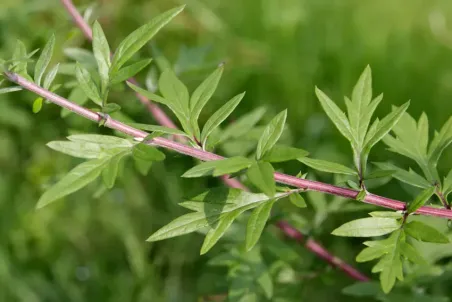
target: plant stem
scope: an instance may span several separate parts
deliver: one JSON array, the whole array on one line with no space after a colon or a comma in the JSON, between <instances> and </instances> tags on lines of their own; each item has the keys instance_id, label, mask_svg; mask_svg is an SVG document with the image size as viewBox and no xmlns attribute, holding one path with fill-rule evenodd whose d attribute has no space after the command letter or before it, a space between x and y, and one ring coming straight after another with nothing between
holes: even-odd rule
<instances>
[{"instance_id":1,"label":"plant stem","mask_svg":"<svg viewBox=\"0 0 452 302\"><path fill-rule=\"evenodd\" d=\"M340 265L334 262L329 261L328 259L339 259L332 255L319 244L317 249L310 249L307 242L306 247L321 258L327 261L332 265L341 269L353 278L359 281L369 281L368 277L362 274L349 265L343 262ZM140 102L145 105L155 119L160 125L172 128L178 128L167 115L158 106L154 104L148 99L139 93L135 93ZM73 19L76 25L80 28L87 39L91 41L93 40L92 31L89 25L85 21L73 4L71 0L61 0L64 6ZM249 189L236 179L232 179L227 176L223 176L222 179L227 186L244 190L248 190ZM297 232L299 237L304 235L284 221L280 221L277 225L287 236L291 236L286 232ZM133 78L131 78L127 81L135 85L138 85L137 81ZM175 136L179 141L184 142L186 138L179 136ZM195 137L197 144L202 146ZM309 242L314 242L312 238ZM330 255L329 257L325 257L324 255Z\"/></svg>"},{"instance_id":2,"label":"plant stem","mask_svg":"<svg viewBox=\"0 0 452 302\"><path fill-rule=\"evenodd\" d=\"M45 89L36 85L17 74L10 72L3 73L9 80L38 95L49 100L51 102L97 123L103 119L103 115L91 111ZM160 137L156 137L148 144L152 144L206 161L223 159L223 157L215 154L191 147ZM305 244L307 248L323 259L324 259L332 265L339 268L358 281L367 281L370 279L330 253L319 244L310 239ZM114 129L131 136L139 138L144 138L148 136L146 132L139 130L108 117L104 125L109 128ZM275 179L280 182L288 184L294 183L294 186L303 189L312 189L316 187L316 182L301 179L291 176L279 173L275 173ZM279 221L278 226L288 237L295 238L300 242L304 235L284 221ZM225 183L231 187L248 190L245 186L236 180L224 176L223 179ZM305 181L306 184L313 183L309 188L305 185L299 184L297 180ZM317 183L326 187L335 187L325 184ZM352 194L357 194L358 192L352 190Z\"/></svg>"},{"instance_id":3,"label":"plant stem","mask_svg":"<svg viewBox=\"0 0 452 302\"><path fill-rule=\"evenodd\" d=\"M17 74L12 72L4 72L5 77L27 90L31 91L55 104L65 108L75 113L93 121L98 122L102 119L101 115L76 104L39 86ZM360 192L355 190L336 186L329 184L311 180L303 179L277 172L274 172L275 181L280 183L293 186L301 189L310 190L352 199L355 199ZM198 149L167 139L160 137L155 137L149 144L158 146L205 161L220 160L225 158L221 156L207 151ZM402 210L406 207L404 202L368 193L363 201L370 204L395 210ZM148 133L134 128L111 118L106 121L105 126L136 138L144 138L148 136ZM424 206L415 211L416 214L446 218L452 218L452 210L435 208L428 206Z\"/></svg>"}]
</instances>

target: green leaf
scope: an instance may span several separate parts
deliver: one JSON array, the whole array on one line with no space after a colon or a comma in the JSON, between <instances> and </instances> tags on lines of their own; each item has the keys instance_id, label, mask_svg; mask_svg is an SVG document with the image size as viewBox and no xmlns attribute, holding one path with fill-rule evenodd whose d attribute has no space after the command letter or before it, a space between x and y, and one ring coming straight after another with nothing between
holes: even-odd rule
<instances>
[{"instance_id":1,"label":"green leaf","mask_svg":"<svg viewBox=\"0 0 452 302\"><path fill-rule=\"evenodd\" d=\"M239 157L234 157L222 160L214 161L215 165L215 167L213 172L213 176L217 177L222 175L235 173L250 167L253 163L254 162L244 157L238 156Z\"/></svg>"},{"instance_id":2,"label":"green leaf","mask_svg":"<svg viewBox=\"0 0 452 302\"><path fill-rule=\"evenodd\" d=\"M93 53L85 49L79 48L65 48L64 51L65 55L74 60L78 62L83 66L90 69L95 69L97 63Z\"/></svg>"},{"instance_id":3,"label":"green leaf","mask_svg":"<svg viewBox=\"0 0 452 302\"><path fill-rule=\"evenodd\" d=\"M52 34L45 46L39 58L36 63L34 71L34 81L39 87L41 84L41 80L51 60L55 43L55 38L54 34Z\"/></svg>"},{"instance_id":4,"label":"green leaf","mask_svg":"<svg viewBox=\"0 0 452 302\"><path fill-rule=\"evenodd\" d=\"M114 77L110 80L111 85L114 85L122 82L125 81L139 73L142 70L148 66L152 61L152 59L144 59L129 65L120 69L119 71L115 73Z\"/></svg>"},{"instance_id":5,"label":"green leaf","mask_svg":"<svg viewBox=\"0 0 452 302\"><path fill-rule=\"evenodd\" d=\"M151 167L153 162L149 161L142 160L134 157L133 159L135 164L135 167L141 175L146 176L148 173Z\"/></svg>"},{"instance_id":6,"label":"green leaf","mask_svg":"<svg viewBox=\"0 0 452 302\"><path fill-rule=\"evenodd\" d=\"M222 215L236 211L245 211L257 207L270 199L263 194L255 194L242 191L238 189L218 188L210 190L191 199L189 203L191 208L197 208L198 212L186 214L177 218L153 234L147 241L156 241L186 234L208 226L215 226L220 219ZM279 198L284 197L278 195L274 198ZM187 202L182 203L187 205Z\"/></svg>"},{"instance_id":7,"label":"green leaf","mask_svg":"<svg viewBox=\"0 0 452 302\"><path fill-rule=\"evenodd\" d=\"M151 146L144 143L140 143L140 144L135 145L132 150L132 153L134 157L145 161L163 161L165 158L165 154L160 151L156 148Z\"/></svg>"},{"instance_id":8,"label":"green leaf","mask_svg":"<svg viewBox=\"0 0 452 302\"><path fill-rule=\"evenodd\" d=\"M22 89L22 87L18 86L12 86L14 87L10 87L2 88L0 90L0 94L4 94L17 91L21 91Z\"/></svg>"},{"instance_id":9,"label":"green leaf","mask_svg":"<svg viewBox=\"0 0 452 302\"><path fill-rule=\"evenodd\" d=\"M394 218L396 219L404 217L402 216L404 215L400 212L386 211L373 211L375 212L370 212L369 215L373 217L379 217Z\"/></svg>"},{"instance_id":10,"label":"green leaf","mask_svg":"<svg viewBox=\"0 0 452 302\"><path fill-rule=\"evenodd\" d=\"M410 102L408 101L400 107L393 111L382 119L378 124L375 131L372 135L367 134L365 141L365 153L369 153L370 149L386 135L390 132L390 131L403 115L410 104Z\"/></svg>"},{"instance_id":11,"label":"green leaf","mask_svg":"<svg viewBox=\"0 0 452 302\"><path fill-rule=\"evenodd\" d=\"M218 241L224 234L231 225L234 220L243 212L243 209L239 209L223 215L222 215L216 226L208 232L201 248L200 254L202 255L208 252Z\"/></svg>"},{"instance_id":12,"label":"green leaf","mask_svg":"<svg viewBox=\"0 0 452 302\"><path fill-rule=\"evenodd\" d=\"M439 133L435 133L435 135L429 148L428 156L430 163L437 163L443 151L452 141L452 118L451 116L441 129Z\"/></svg>"},{"instance_id":13,"label":"green leaf","mask_svg":"<svg viewBox=\"0 0 452 302\"><path fill-rule=\"evenodd\" d=\"M195 123L197 122L200 114L202 110L214 93L217 87L222 75L224 68L222 63L218 68L201 83L196 89L193 93L190 99L190 119Z\"/></svg>"},{"instance_id":14,"label":"green leaf","mask_svg":"<svg viewBox=\"0 0 452 302\"><path fill-rule=\"evenodd\" d=\"M336 236L357 237L368 237L379 236L387 234L392 232L400 228L400 223L396 219L388 218L372 217L368 217L370 218L365 218L354 220L344 224L338 228L337 228L331 233Z\"/></svg>"},{"instance_id":15,"label":"green leaf","mask_svg":"<svg viewBox=\"0 0 452 302\"><path fill-rule=\"evenodd\" d=\"M289 199L291 203L300 208L304 208L307 207L305 199L299 194L297 193L293 193L289 195Z\"/></svg>"},{"instance_id":16,"label":"green leaf","mask_svg":"<svg viewBox=\"0 0 452 302\"><path fill-rule=\"evenodd\" d=\"M206 144L207 138L234 110L238 105L243 98L246 93L242 93L234 97L213 114L207 121L203 128L201 135L201 141L204 147Z\"/></svg>"},{"instance_id":17,"label":"green leaf","mask_svg":"<svg viewBox=\"0 0 452 302\"><path fill-rule=\"evenodd\" d=\"M270 215L271 210L275 201L276 200L269 200L258 207L252 212L250 216L247 224L246 237L246 250L248 251L252 249L258 241L264 229Z\"/></svg>"},{"instance_id":18,"label":"green leaf","mask_svg":"<svg viewBox=\"0 0 452 302\"><path fill-rule=\"evenodd\" d=\"M449 243L448 237L434 228L419 221L414 221L407 223L404 227L405 232L409 235L417 240L426 242L439 243Z\"/></svg>"},{"instance_id":19,"label":"green leaf","mask_svg":"<svg viewBox=\"0 0 452 302\"><path fill-rule=\"evenodd\" d=\"M212 175L216 165L217 165L216 161L208 161L200 164L190 169L183 174L182 177L188 178L192 178L206 176Z\"/></svg>"},{"instance_id":20,"label":"green leaf","mask_svg":"<svg viewBox=\"0 0 452 302\"><path fill-rule=\"evenodd\" d=\"M121 106L115 103L108 103L102 107L102 112L107 114L111 114L115 112L117 112L121 110Z\"/></svg>"},{"instance_id":21,"label":"green leaf","mask_svg":"<svg viewBox=\"0 0 452 302\"><path fill-rule=\"evenodd\" d=\"M323 160L315 159L305 157L303 158L299 158L298 160L304 164L316 170L318 170L324 172L340 174L353 175L357 175L356 171L349 168L340 164Z\"/></svg>"},{"instance_id":22,"label":"green leaf","mask_svg":"<svg viewBox=\"0 0 452 302\"><path fill-rule=\"evenodd\" d=\"M95 159L85 162L77 166L73 169L58 182L49 189L42 195L37 204L38 209L43 207L84 187L88 184L96 179L100 174L102 170L108 162L108 158Z\"/></svg>"},{"instance_id":23,"label":"green leaf","mask_svg":"<svg viewBox=\"0 0 452 302\"><path fill-rule=\"evenodd\" d=\"M58 72L59 66L59 64L57 64L49 71L44 80L43 86L45 89L49 89L53 82Z\"/></svg>"},{"instance_id":24,"label":"green leaf","mask_svg":"<svg viewBox=\"0 0 452 302\"><path fill-rule=\"evenodd\" d=\"M100 144L103 148L109 148L128 147L132 147L133 145L130 141L123 138L116 137L114 136L94 134L75 134L67 137L69 141L78 142L88 142Z\"/></svg>"},{"instance_id":25,"label":"green leaf","mask_svg":"<svg viewBox=\"0 0 452 302\"><path fill-rule=\"evenodd\" d=\"M102 94L104 94L106 90L109 83L109 72L111 64L110 57L110 48L107 40L100 24L96 20L93 25L93 43L92 41L93 49L93 53L97 63L99 74L101 81L102 90Z\"/></svg>"},{"instance_id":26,"label":"green leaf","mask_svg":"<svg viewBox=\"0 0 452 302\"><path fill-rule=\"evenodd\" d=\"M95 103L100 106L102 106L103 102L101 96L97 87L95 83L91 77L90 73L79 64L77 62L76 67L76 77L80 85L80 87L84 92L88 98L89 98Z\"/></svg>"},{"instance_id":27,"label":"green leaf","mask_svg":"<svg viewBox=\"0 0 452 302\"><path fill-rule=\"evenodd\" d=\"M27 61L28 63L27 57L27 53L25 44L21 41L17 40L16 46L13 55L13 63L14 61L13 67L14 65L13 71L23 76L28 78L29 77L27 73Z\"/></svg>"},{"instance_id":28,"label":"green leaf","mask_svg":"<svg viewBox=\"0 0 452 302\"><path fill-rule=\"evenodd\" d=\"M121 161L126 155L130 154L130 150L124 150L113 156L112 156L110 160L103 171L102 172L102 176L105 186L109 189L113 188L116 179L118 174L119 168Z\"/></svg>"},{"instance_id":29,"label":"green leaf","mask_svg":"<svg viewBox=\"0 0 452 302\"><path fill-rule=\"evenodd\" d=\"M398 171L394 170L376 170L366 176L365 178L366 180L382 178L389 177L396 173Z\"/></svg>"},{"instance_id":30,"label":"green leaf","mask_svg":"<svg viewBox=\"0 0 452 302\"><path fill-rule=\"evenodd\" d=\"M268 196L273 197L276 191L276 187L273 174L274 170L271 164L266 162L257 162L252 165L247 171L247 175L251 183L252 183L260 190Z\"/></svg>"},{"instance_id":31,"label":"green leaf","mask_svg":"<svg viewBox=\"0 0 452 302\"><path fill-rule=\"evenodd\" d=\"M369 66L367 66L360 77L352 92L352 100L345 99L348 111L348 116L352 134L357 139L359 151L361 150L369 125L370 121L375 110L381 101L383 96L381 95L372 101L372 84L371 71Z\"/></svg>"},{"instance_id":32,"label":"green leaf","mask_svg":"<svg viewBox=\"0 0 452 302\"><path fill-rule=\"evenodd\" d=\"M342 290L342 293L353 296L359 297L363 297L367 296L372 297L377 296L382 292L378 283L376 282L358 282L354 284L346 287Z\"/></svg>"},{"instance_id":33,"label":"green leaf","mask_svg":"<svg viewBox=\"0 0 452 302\"><path fill-rule=\"evenodd\" d=\"M410 202L407 208L407 212L410 213L414 213L414 212L425 204L435 192L436 188L437 187L432 186L424 190L416 197L414 201Z\"/></svg>"},{"instance_id":34,"label":"green leaf","mask_svg":"<svg viewBox=\"0 0 452 302\"><path fill-rule=\"evenodd\" d=\"M86 158L90 159L102 157L103 151L102 146L96 143L86 142L59 141L54 141L47 143L47 146L52 149L74 157L82 158Z\"/></svg>"},{"instance_id":35,"label":"green leaf","mask_svg":"<svg viewBox=\"0 0 452 302\"><path fill-rule=\"evenodd\" d=\"M179 6L179 7L169 10L152 19L150 22L140 27L127 36L120 44L117 49L114 55L112 66L112 70L111 74L114 76L117 71L137 52L163 27L167 24L177 15L183 10L185 6Z\"/></svg>"},{"instance_id":36,"label":"green leaf","mask_svg":"<svg viewBox=\"0 0 452 302\"><path fill-rule=\"evenodd\" d=\"M364 248L357 256L356 259L357 262L365 262L373 260L379 258L384 255L388 253L392 246L378 245L377 246Z\"/></svg>"},{"instance_id":37,"label":"green leaf","mask_svg":"<svg viewBox=\"0 0 452 302\"><path fill-rule=\"evenodd\" d=\"M272 162L281 162L293 160L305 157L306 156L310 153L306 151L301 149L285 146L276 145L266 152L262 158L263 161Z\"/></svg>"},{"instance_id":38,"label":"green leaf","mask_svg":"<svg viewBox=\"0 0 452 302\"><path fill-rule=\"evenodd\" d=\"M143 130L153 132L159 132L172 135L188 136L186 133L180 130L173 128L166 127L162 126L143 124L137 123L126 123L132 127Z\"/></svg>"},{"instance_id":39,"label":"green leaf","mask_svg":"<svg viewBox=\"0 0 452 302\"><path fill-rule=\"evenodd\" d=\"M401 254L407 258L410 261L414 263L422 265L426 265L427 263L426 261L413 246L406 242L401 242L400 245L400 250Z\"/></svg>"},{"instance_id":40,"label":"green leaf","mask_svg":"<svg viewBox=\"0 0 452 302\"><path fill-rule=\"evenodd\" d=\"M451 169L445 178L444 177L442 188L443 193L447 198L447 196L452 190L452 171Z\"/></svg>"},{"instance_id":41,"label":"green leaf","mask_svg":"<svg viewBox=\"0 0 452 302\"><path fill-rule=\"evenodd\" d=\"M393 252L395 253L386 256L382 260L384 259L385 265L382 270L380 274L380 282L384 293L389 293L395 284L396 278L403 279L402 264L400 257L398 252Z\"/></svg>"},{"instance_id":42,"label":"green leaf","mask_svg":"<svg viewBox=\"0 0 452 302\"><path fill-rule=\"evenodd\" d=\"M161 75L159 79L159 89L164 98L171 101L177 109L178 108L187 118L189 115L189 94L187 88L177 77L174 72L170 69L166 69Z\"/></svg>"},{"instance_id":43,"label":"green leaf","mask_svg":"<svg viewBox=\"0 0 452 302\"><path fill-rule=\"evenodd\" d=\"M393 175L393 177L405 183L421 188L427 188L431 186L431 184L424 178L412 170L407 171L400 168L390 163L376 162L378 163L374 163L375 165L381 169L386 170L392 170L396 171Z\"/></svg>"},{"instance_id":44,"label":"green leaf","mask_svg":"<svg viewBox=\"0 0 452 302\"><path fill-rule=\"evenodd\" d=\"M43 99L40 97L38 97L38 99L37 97L33 103L32 108L33 113L35 113L35 114L41 111L43 103Z\"/></svg>"},{"instance_id":45,"label":"green leaf","mask_svg":"<svg viewBox=\"0 0 452 302\"><path fill-rule=\"evenodd\" d=\"M353 137L351 127L347 118L344 112L342 112L340 108L324 93L316 87L315 90L316 95L321 104L322 107L330 119L335 125L342 135L348 139L352 144L356 144L357 141L355 137Z\"/></svg>"},{"instance_id":46,"label":"green leaf","mask_svg":"<svg viewBox=\"0 0 452 302\"><path fill-rule=\"evenodd\" d=\"M258 142L256 153L256 157L259 161L263 157L265 153L273 147L279 139L283 131L287 115L287 110L284 110L274 117L268 125L267 125Z\"/></svg>"},{"instance_id":47,"label":"green leaf","mask_svg":"<svg viewBox=\"0 0 452 302\"><path fill-rule=\"evenodd\" d=\"M221 135L220 142L225 141L230 138L237 138L242 136L248 133L261 119L264 115L267 110L263 107L259 107L249 112L242 116L232 123L225 128Z\"/></svg>"}]
</instances>

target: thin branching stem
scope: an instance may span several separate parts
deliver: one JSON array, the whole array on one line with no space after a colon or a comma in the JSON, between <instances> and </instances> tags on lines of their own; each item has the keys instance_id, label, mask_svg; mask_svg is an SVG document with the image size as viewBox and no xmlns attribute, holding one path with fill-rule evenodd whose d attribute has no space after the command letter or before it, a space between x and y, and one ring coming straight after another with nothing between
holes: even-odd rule
<instances>
[{"instance_id":1,"label":"thin branching stem","mask_svg":"<svg viewBox=\"0 0 452 302\"><path fill-rule=\"evenodd\" d=\"M339 268L352 278L359 281L369 281L368 277L364 275L329 252L319 244L312 239L309 239L305 244L306 248L335 267ZM135 93L140 102L145 106L154 118L160 125L172 128L178 128L159 106L153 103L144 96L138 93ZM91 28L81 15L73 4L71 0L61 0L61 1L65 8L76 24L88 40L92 41L93 37ZM304 237L302 233L285 221L280 221L277 225L280 230L285 233L288 237L292 238L291 234L297 234L297 238L302 238ZM249 189L236 179L232 179L227 176L223 176L222 179L227 186L244 190L248 190ZM133 77L127 81L135 85L139 85ZM176 136L177 141L185 142L185 137ZM330 259L338 259L341 261L333 261Z\"/></svg>"}]
</instances>

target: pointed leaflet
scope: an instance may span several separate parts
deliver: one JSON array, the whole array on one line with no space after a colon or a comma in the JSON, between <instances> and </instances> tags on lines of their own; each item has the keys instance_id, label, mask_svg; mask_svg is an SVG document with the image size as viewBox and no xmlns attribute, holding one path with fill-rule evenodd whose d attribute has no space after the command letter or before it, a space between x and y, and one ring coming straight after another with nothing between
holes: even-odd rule
<instances>
[{"instance_id":1,"label":"pointed leaflet","mask_svg":"<svg viewBox=\"0 0 452 302\"><path fill-rule=\"evenodd\" d=\"M362 148L364 140L372 115L382 98L382 94L372 102L372 84L371 71L369 66L367 66L361 75L352 92L352 100L345 99L348 111L348 116L351 129L353 135L357 140L359 148Z\"/></svg>"},{"instance_id":2,"label":"pointed leaflet","mask_svg":"<svg viewBox=\"0 0 452 302\"><path fill-rule=\"evenodd\" d=\"M50 89L53 82L58 72L59 67L59 63L58 63L49 71L44 80L43 87L44 88L48 90Z\"/></svg>"},{"instance_id":3,"label":"pointed leaflet","mask_svg":"<svg viewBox=\"0 0 452 302\"><path fill-rule=\"evenodd\" d=\"M354 220L344 224L333 231L332 234L337 236L356 237L368 237L379 236L387 234L392 232L400 228L400 223L395 219L387 218L372 217L368 218L365 218Z\"/></svg>"},{"instance_id":4,"label":"pointed leaflet","mask_svg":"<svg viewBox=\"0 0 452 302\"><path fill-rule=\"evenodd\" d=\"M431 186L423 191L416 197L414 201L410 202L407 208L407 212L410 213L414 213L414 212L425 204L435 192L436 188L437 187Z\"/></svg>"},{"instance_id":5,"label":"pointed leaflet","mask_svg":"<svg viewBox=\"0 0 452 302\"><path fill-rule=\"evenodd\" d=\"M34 81L39 87L41 84L41 80L48 65L49 65L53 52L55 41L55 37L52 33L52 35L49 40L46 44L39 58L36 63L34 71Z\"/></svg>"},{"instance_id":6,"label":"pointed leaflet","mask_svg":"<svg viewBox=\"0 0 452 302\"><path fill-rule=\"evenodd\" d=\"M110 158L106 157L104 158L91 160L83 163L77 166L73 169L67 174L58 182L49 189L42 195L37 204L37 208L41 208L49 204L82 188L88 184L96 179L100 174Z\"/></svg>"},{"instance_id":7,"label":"pointed leaflet","mask_svg":"<svg viewBox=\"0 0 452 302\"><path fill-rule=\"evenodd\" d=\"M0 90L0 94L4 94L17 91L21 91L22 89L22 87L18 86L14 87L10 87L2 88Z\"/></svg>"},{"instance_id":8,"label":"pointed leaflet","mask_svg":"<svg viewBox=\"0 0 452 302\"><path fill-rule=\"evenodd\" d=\"M177 15L183 10L185 6L181 6L167 11L154 18L148 23L140 27L130 34L121 42L114 55L112 66L111 74L114 78L115 73L137 52L163 27L173 19Z\"/></svg>"},{"instance_id":9,"label":"pointed leaflet","mask_svg":"<svg viewBox=\"0 0 452 302\"><path fill-rule=\"evenodd\" d=\"M404 229L407 234L417 240L425 242L440 243L448 243L450 242L447 236L442 233L434 228L430 226L419 221L411 221L404 226Z\"/></svg>"},{"instance_id":10,"label":"pointed leaflet","mask_svg":"<svg viewBox=\"0 0 452 302\"><path fill-rule=\"evenodd\" d=\"M245 210L239 209L223 215L222 215L216 226L208 232L201 248L200 254L202 255L208 252L218 241L224 234L231 225L234 220Z\"/></svg>"},{"instance_id":11,"label":"pointed leaflet","mask_svg":"<svg viewBox=\"0 0 452 302\"><path fill-rule=\"evenodd\" d=\"M208 191L192 199L192 204L200 203L199 212L190 213L179 217L160 229L147 239L147 241L156 241L186 234L211 225L215 225L220 220L221 216L234 211L245 211L257 207L268 200L268 197L263 194L255 194L235 189L220 188Z\"/></svg>"},{"instance_id":12,"label":"pointed leaflet","mask_svg":"<svg viewBox=\"0 0 452 302\"><path fill-rule=\"evenodd\" d=\"M160 151L156 148L151 146L144 143L140 143L140 144L135 145L132 150L132 153L134 157L135 158L146 161L163 161L165 158L165 154Z\"/></svg>"},{"instance_id":13,"label":"pointed leaflet","mask_svg":"<svg viewBox=\"0 0 452 302\"><path fill-rule=\"evenodd\" d=\"M14 61L13 67L14 65L13 71L25 77L29 78L29 77L27 73L27 53L25 44L21 41L17 40L15 49L13 55L13 63Z\"/></svg>"},{"instance_id":14,"label":"pointed leaflet","mask_svg":"<svg viewBox=\"0 0 452 302\"><path fill-rule=\"evenodd\" d=\"M213 114L207 121L203 128L201 135L201 141L204 147L206 144L207 138L234 110L238 105L243 98L246 93L242 93L234 97Z\"/></svg>"},{"instance_id":15,"label":"pointed leaflet","mask_svg":"<svg viewBox=\"0 0 452 302\"><path fill-rule=\"evenodd\" d=\"M67 154L74 157L91 159L98 158L102 157L103 151L102 146L96 143L88 142L83 142L61 141L53 141L48 143L47 142L47 146L54 150Z\"/></svg>"},{"instance_id":16,"label":"pointed leaflet","mask_svg":"<svg viewBox=\"0 0 452 302\"><path fill-rule=\"evenodd\" d=\"M159 89L164 98L170 101L174 104L174 106L180 110L188 120L189 114L189 94L186 86L179 80L174 72L170 69L166 69L161 75L159 79Z\"/></svg>"},{"instance_id":17,"label":"pointed leaflet","mask_svg":"<svg viewBox=\"0 0 452 302\"><path fill-rule=\"evenodd\" d=\"M262 158L263 161L274 162L282 162L302 158L310 154L306 151L301 149L285 146L280 146L276 145L266 152Z\"/></svg>"},{"instance_id":18,"label":"pointed leaflet","mask_svg":"<svg viewBox=\"0 0 452 302\"><path fill-rule=\"evenodd\" d=\"M350 124L346 116L336 104L324 93L316 87L315 92L320 102L322 107L330 119L341 133L345 137L354 145L357 145L357 139L353 136Z\"/></svg>"},{"instance_id":19,"label":"pointed leaflet","mask_svg":"<svg viewBox=\"0 0 452 302\"><path fill-rule=\"evenodd\" d=\"M115 155L111 157L110 161L107 164L105 168L102 172L102 176L105 186L109 189L113 188L116 179L118 174L119 168L121 161L126 155L130 154L130 150L124 150Z\"/></svg>"},{"instance_id":20,"label":"pointed leaflet","mask_svg":"<svg viewBox=\"0 0 452 302\"><path fill-rule=\"evenodd\" d=\"M385 136L392 128L398 121L409 106L410 102L409 101L389 114L380 121L372 136L367 135L365 141L364 153L368 154L371 148Z\"/></svg>"},{"instance_id":21,"label":"pointed leaflet","mask_svg":"<svg viewBox=\"0 0 452 302\"><path fill-rule=\"evenodd\" d=\"M199 116L202 110L214 93L217 87L222 75L224 69L222 63L218 68L201 83L196 89L191 96L189 105L190 109L190 120L194 128L199 128L198 124L197 124Z\"/></svg>"},{"instance_id":22,"label":"pointed leaflet","mask_svg":"<svg viewBox=\"0 0 452 302\"><path fill-rule=\"evenodd\" d=\"M112 136L107 135L91 134L75 134L67 137L69 141L78 142L87 142L96 143L101 145L106 148L127 147L132 147L133 145L131 142L123 138Z\"/></svg>"},{"instance_id":23,"label":"pointed leaflet","mask_svg":"<svg viewBox=\"0 0 452 302\"><path fill-rule=\"evenodd\" d=\"M401 254L407 258L410 261L416 264L425 265L428 263L426 261L413 246L406 242L401 242L400 245L400 250Z\"/></svg>"},{"instance_id":24,"label":"pointed leaflet","mask_svg":"<svg viewBox=\"0 0 452 302\"><path fill-rule=\"evenodd\" d=\"M208 161L200 164L186 171L182 176L183 177L188 178L192 178L206 176L212 175L214 169L217 164L216 161Z\"/></svg>"},{"instance_id":25,"label":"pointed leaflet","mask_svg":"<svg viewBox=\"0 0 452 302\"><path fill-rule=\"evenodd\" d=\"M99 74L101 81L102 90L102 94L104 94L106 90L109 83L109 72L111 64L110 57L110 48L107 40L100 24L95 20L93 27L93 52L97 63Z\"/></svg>"},{"instance_id":26,"label":"pointed leaflet","mask_svg":"<svg viewBox=\"0 0 452 302\"><path fill-rule=\"evenodd\" d=\"M407 171L400 168L390 163L376 162L378 163L374 163L375 165L381 169L387 170L391 170L396 171L393 175L394 178L398 179L398 180L417 187L422 188L427 188L431 186L431 184L424 178L412 170Z\"/></svg>"},{"instance_id":27,"label":"pointed leaflet","mask_svg":"<svg viewBox=\"0 0 452 302\"><path fill-rule=\"evenodd\" d=\"M85 69L78 63L77 62L75 70L76 76L76 77L80 85L80 87L88 97L89 98L95 103L100 106L102 106L103 102L100 94L98 89L89 72Z\"/></svg>"},{"instance_id":28,"label":"pointed leaflet","mask_svg":"<svg viewBox=\"0 0 452 302\"><path fill-rule=\"evenodd\" d=\"M287 110L284 110L274 117L268 125L267 125L258 142L256 153L256 157L258 160L262 158L266 152L272 148L278 140L283 132L286 119L287 115Z\"/></svg>"},{"instance_id":29,"label":"pointed leaflet","mask_svg":"<svg viewBox=\"0 0 452 302\"><path fill-rule=\"evenodd\" d=\"M258 241L264 229L268 219L270 215L271 210L275 200L269 200L253 210L248 220L246 234L246 250L248 251L252 249Z\"/></svg>"},{"instance_id":30,"label":"pointed leaflet","mask_svg":"<svg viewBox=\"0 0 452 302\"><path fill-rule=\"evenodd\" d=\"M227 174L232 174L240 171L250 167L253 163L254 162L244 157L242 157L238 156L223 160L215 161L216 163L213 173L215 177Z\"/></svg>"},{"instance_id":31,"label":"pointed leaflet","mask_svg":"<svg viewBox=\"0 0 452 302\"><path fill-rule=\"evenodd\" d=\"M437 132L430 146L428 154L429 160L432 163L436 164L438 161L444 149L451 143L452 143L452 117L450 117L447 122L446 122L438 134Z\"/></svg>"},{"instance_id":32,"label":"pointed leaflet","mask_svg":"<svg viewBox=\"0 0 452 302\"><path fill-rule=\"evenodd\" d=\"M151 63L152 59L144 59L129 65L120 69L110 81L111 85L117 84L127 80L132 77L134 76L146 67Z\"/></svg>"},{"instance_id":33,"label":"pointed leaflet","mask_svg":"<svg viewBox=\"0 0 452 302\"><path fill-rule=\"evenodd\" d=\"M226 127L221 135L221 138L219 138L219 142L222 142L230 138L236 138L244 135L250 131L257 123L262 118L266 111L265 107L258 107L250 112L245 114Z\"/></svg>"},{"instance_id":34,"label":"pointed leaflet","mask_svg":"<svg viewBox=\"0 0 452 302\"><path fill-rule=\"evenodd\" d=\"M314 169L324 172L341 174L352 175L356 175L357 173L356 171L349 168L343 165L336 163L323 160L307 158L308 157L304 157L302 158L298 158L299 161L308 166Z\"/></svg>"},{"instance_id":35,"label":"pointed leaflet","mask_svg":"<svg viewBox=\"0 0 452 302\"><path fill-rule=\"evenodd\" d=\"M289 195L289 199L291 203L300 208L304 208L307 207L305 199L298 193L293 193Z\"/></svg>"},{"instance_id":36,"label":"pointed leaflet","mask_svg":"<svg viewBox=\"0 0 452 302\"><path fill-rule=\"evenodd\" d=\"M276 191L276 187L274 179L274 170L271 164L266 162L256 162L247 170L247 175L251 183L252 183L260 190L268 196L273 197Z\"/></svg>"}]
</instances>

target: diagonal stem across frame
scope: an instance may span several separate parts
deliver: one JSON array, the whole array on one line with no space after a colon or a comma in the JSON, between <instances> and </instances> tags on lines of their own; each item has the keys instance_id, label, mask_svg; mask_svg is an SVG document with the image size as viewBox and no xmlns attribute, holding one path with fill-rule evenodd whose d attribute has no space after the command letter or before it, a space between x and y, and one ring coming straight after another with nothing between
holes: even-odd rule
<instances>
[{"instance_id":1,"label":"diagonal stem across frame","mask_svg":"<svg viewBox=\"0 0 452 302\"><path fill-rule=\"evenodd\" d=\"M103 116L90 110L76 104L50 91L43 88L15 73L7 71L4 74L8 80L17 84L27 90L33 92L55 104L65 108L77 114L95 122L101 121ZM316 181L304 179L281 173L275 171L274 176L276 182L307 190L315 191L328 194L352 199L356 199L359 191ZM209 161L225 159L224 157L210 152L195 148L167 139L160 137L155 137L148 143L154 145L199 159L203 161ZM394 210L403 210L405 207L405 203L400 201L373 194L368 194L363 200L363 202L374 205ZM137 129L116 120L109 118L105 124L106 127L119 131L127 135L138 138L144 138L148 136L148 133ZM452 219L452 211L442 208L436 208L429 206L423 206L415 212L417 214Z\"/></svg>"},{"instance_id":2,"label":"diagonal stem across frame","mask_svg":"<svg viewBox=\"0 0 452 302\"><path fill-rule=\"evenodd\" d=\"M359 281L369 281L368 277L364 275L329 252L318 243L311 238L309 238L305 243L305 247L319 257L323 259L331 265L340 269L352 278ZM138 93L135 93L139 101L144 105L145 105L154 118L160 125L172 128L178 128L159 106L153 103L144 96ZM80 14L74 5L71 0L61 0L63 5L76 24L83 33L86 38L91 41L93 40L92 30L89 25ZM279 221L276 225L285 235L302 243L304 238L304 235L288 223L284 221ZM227 186L244 190L248 190L249 189L236 179L232 179L227 176L222 176L223 181ZM133 78L129 78L128 82L138 85L137 81ZM177 136L175 138L179 141L184 142L184 138Z\"/></svg>"}]
</instances>

